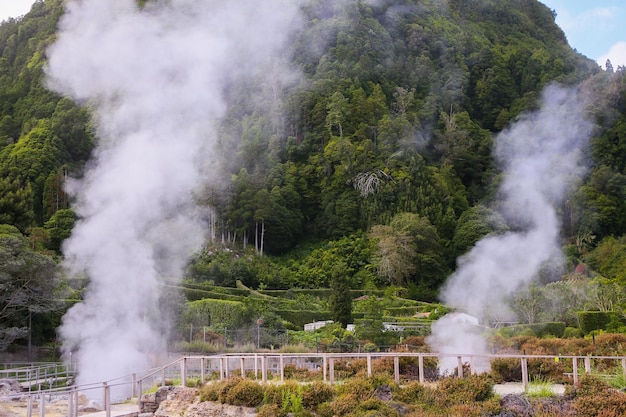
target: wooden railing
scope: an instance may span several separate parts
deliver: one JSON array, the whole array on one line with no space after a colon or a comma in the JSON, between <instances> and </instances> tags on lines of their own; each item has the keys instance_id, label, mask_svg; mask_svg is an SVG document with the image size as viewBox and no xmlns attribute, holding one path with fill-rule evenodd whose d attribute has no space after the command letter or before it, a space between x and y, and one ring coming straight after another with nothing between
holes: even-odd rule
<instances>
[{"instance_id":1,"label":"wooden railing","mask_svg":"<svg viewBox=\"0 0 626 417\"><path fill-rule=\"evenodd\" d=\"M162 367L99 383L46 390L42 389L25 393L0 396L0 402L26 398L27 404L25 417L32 417L37 407L39 417L46 417L46 404L62 397L67 398L67 417L78 417L78 395L85 392L90 397L101 398L106 417L113 417L114 404L126 401L131 398L141 398L145 390L175 382L180 386L188 386L193 377L201 383L206 383L210 378L222 380L236 376L253 378L265 383L272 378L285 381L285 370L288 365L293 365L297 368L305 368L319 372L323 380L331 385L338 382L337 365L341 362L365 361L366 376L373 376L375 360L386 359L385 363L397 384L412 378L426 383L426 363L436 368L439 360L444 357L456 363L456 377L465 377L466 368L471 373L478 373L477 364L490 362L496 359L506 359L519 361L521 372L521 383L525 388L529 382L529 361L538 360L558 361L573 384L578 383L580 373L594 373L594 366L601 361L605 369L607 361L614 363L611 368L620 369L626 378L626 356L574 356L498 354L488 355L391 352L389 353L247 353L204 356L183 356ZM401 374L401 360L409 358L417 362L417 377ZM141 402L138 400L137 413L141 411Z\"/></svg>"}]
</instances>

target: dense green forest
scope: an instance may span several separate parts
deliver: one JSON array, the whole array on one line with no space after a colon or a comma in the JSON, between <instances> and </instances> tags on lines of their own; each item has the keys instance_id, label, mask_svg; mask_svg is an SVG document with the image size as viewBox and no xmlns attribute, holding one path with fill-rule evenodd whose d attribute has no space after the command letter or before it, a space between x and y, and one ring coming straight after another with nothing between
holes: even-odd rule
<instances>
[{"instance_id":1,"label":"dense green forest","mask_svg":"<svg viewBox=\"0 0 626 417\"><path fill-rule=\"evenodd\" d=\"M590 112L596 127L587 155L592 167L581 185L560 209L562 245L569 261L562 279L584 279L587 291L576 308L626 313L626 70L622 67L605 71L570 47L555 20L555 13L536 0L505 0L490 2L475 0L383 0L379 2L312 0L303 5L304 22L292 39L291 63L303 76L298 82L284 85L277 81L278 106L246 100L260 84L231 85L228 110L221 125L223 161L229 161L219 181L205 185L199 200L213 211L210 239L191 259L184 282L188 299L187 320L201 302L217 287L243 287L257 295L256 310L271 311L262 301L273 290L291 291L282 308L288 312L298 307L333 311L335 320L348 321L352 313L366 315L377 307L368 305L341 312L341 293L391 290L392 294L414 301L437 301L437 290L456 266L456 260L484 235L501 232L511 227L490 207L497 207L499 172L492 155L494 137L521 113L537 106L542 89L554 81L570 87L582 83L599 97ZM14 267L26 252L60 261L62 241L69 236L76 217L63 187L69 178L80 177L97 143L89 109L49 91L45 85L46 48L54 41L58 21L63 13L63 0L38 0L27 15L0 23L0 223L13 227L0 230L0 287L10 290L0 297L0 327L22 329L35 304L41 304L38 313L54 310L50 303L37 303L42 293L53 294L46 279L32 288L33 298L19 303L10 295L23 289L24 268ZM35 315L37 344L52 337L59 312ZM298 295L297 290L331 288L334 295L322 308L310 300L326 298ZM79 298L81 289L69 288L60 276L54 299ZM544 318L577 326L570 311ZM228 301L248 309L242 317L253 320L250 307L236 298ZM546 298L559 282L536 287ZM18 336L0 337L0 349ZM521 320L530 323L539 320L536 314Z\"/></svg>"}]
</instances>

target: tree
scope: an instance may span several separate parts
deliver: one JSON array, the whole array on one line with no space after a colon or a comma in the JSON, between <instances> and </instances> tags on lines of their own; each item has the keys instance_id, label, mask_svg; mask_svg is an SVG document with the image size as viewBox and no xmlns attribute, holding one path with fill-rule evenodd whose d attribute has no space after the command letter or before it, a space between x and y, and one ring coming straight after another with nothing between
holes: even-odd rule
<instances>
[{"instance_id":1,"label":"tree","mask_svg":"<svg viewBox=\"0 0 626 417\"><path fill-rule=\"evenodd\" d=\"M62 209L55 212L49 220L45 223L44 228L48 231L50 240L49 243L49 248L56 251L60 251L61 249L62 242L70 236L73 227L76 221L76 214L70 209Z\"/></svg>"},{"instance_id":2,"label":"tree","mask_svg":"<svg viewBox=\"0 0 626 417\"><path fill-rule=\"evenodd\" d=\"M500 214L482 205L478 205L466 210L459 218L452 242L452 246L456 256L460 256L473 246L477 242L489 234L499 234L505 232L508 228L504 219Z\"/></svg>"},{"instance_id":3,"label":"tree","mask_svg":"<svg viewBox=\"0 0 626 417\"><path fill-rule=\"evenodd\" d=\"M416 253L411 243L411 238L406 232L394 229L393 227L384 225L376 225L371 228L370 236L376 243L376 251L374 256L374 260L377 265L378 275L386 281L392 284L403 285L407 283L408 277L414 273L416 268L413 262Z\"/></svg>"},{"instance_id":4,"label":"tree","mask_svg":"<svg viewBox=\"0 0 626 417\"><path fill-rule=\"evenodd\" d=\"M347 116L348 108L348 100L339 92L335 92L330 98L327 108L328 112L326 118L326 124L329 132L332 137L332 132L335 125L338 129L339 137L343 137L343 131L342 124Z\"/></svg>"},{"instance_id":5,"label":"tree","mask_svg":"<svg viewBox=\"0 0 626 417\"><path fill-rule=\"evenodd\" d=\"M8 346L16 340L29 336L30 321L33 314L48 312L58 309L58 303L55 299L55 291L57 287L56 265L53 260L46 256L34 252L29 249L27 241L15 227L4 225L0 227L0 286L1 290L0 295L0 351L6 350Z\"/></svg>"},{"instance_id":6,"label":"tree","mask_svg":"<svg viewBox=\"0 0 626 417\"><path fill-rule=\"evenodd\" d=\"M331 313L332 319L336 322L340 323L345 328L348 324L352 322L352 300L350 292L348 273L347 266L343 262L334 266L331 272L331 280L330 284L331 292L332 293L329 302L329 306Z\"/></svg>"},{"instance_id":7,"label":"tree","mask_svg":"<svg viewBox=\"0 0 626 417\"><path fill-rule=\"evenodd\" d=\"M517 292L514 296L512 305L519 318L525 323L530 324L536 323L540 312L544 309L547 301L540 287L532 283L528 288L525 288Z\"/></svg>"}]
</instances>

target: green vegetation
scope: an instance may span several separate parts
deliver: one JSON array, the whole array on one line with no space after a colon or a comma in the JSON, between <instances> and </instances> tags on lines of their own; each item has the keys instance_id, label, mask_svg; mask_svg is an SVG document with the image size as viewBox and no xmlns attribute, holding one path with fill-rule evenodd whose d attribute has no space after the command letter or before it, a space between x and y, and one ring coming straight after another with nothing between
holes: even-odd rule
<instances>
[{"instance_id":1,"label":"green vegetation","mask_svg":"<svg viewBox=\"0 0 626 417\"><path fill-rule=\"evenodd\" d=\"M434 384L421 384L414 381L400 386L382 375L367 378L359 377L333 387L321 382L300 384L290 379L283 384L270 384L262 385L254 381L237 378L207 384L200 388L200 401L215 401L236 405L246 405L257 408L259 416L382 416L463 416L529 415L538 416L564 416L585 415L620 416L626 409L626 396L610 387L599 379L591 376L583 376L578 385L568 387L565 396L558 398L552 391L549 383L540 380L531 383L524 399L516 401L509 396L501 399L493 390L493 383L488 375L483 374L462 379L447 377Z\"/></svg>"},{"instance_id":2,"label":"green vegetation","mask_svg":"<svg viewBox=\"0 0 626 417\"><path fill-rule=\"evenodd\" d=\"M210 240L191 258L182 283L164 283L166 290L182 291L184 298L168 298L178 318L171 345L185 341L187 349L210 351L237 343L272 349L292 342L313 350L379 349L428 332L430 321L450 310L436 303L439 288L456 266L456 260L485 235L502 233L516 226L488 207L499 207L499 173L492 156L494 136L524 111L535 108L542 89L553 81L570 86L582 82L602 100L589 113L597 127L588 150L593 166L574 194L560 208L562 245L567 258L564 276L539 277L537 284L515 294L511 302L520 325L499 330L504 337L598 335L626 330L626 112L626 70L604 71L569 47L550 10L538 1L505 0L486 2L451 0L444 9L439 1L336 2L329 0L312 0L302 5L304 20L293 37L291 63L302 75L301 83L275 89L282 113L248 101L254 85L231 85L227 110L220 131L224 139L218 157L230 164L196 197L216 215ZM52 43L63 8L63 0L36 1L29 14L0 24L0 224L9 231L0 235L0 276L12 295L21 290L31 273L36 284L18 306L10 295L0 299L0 348L26 343L24 329L30 326L34 344L53 343L61 311L81 296L82 285L71 288L55 278L54 263L62 258L61 247L77 220L64 190L69 178L80 177L97 142L90 110L45 89L46 48ZM306 322L331 319L340 324L311 333L301 331ZM404 332L382 332L385 322L405 323ZM355 333L344 331L347 323L355 323Z\"/></svg>"}]
</instances>

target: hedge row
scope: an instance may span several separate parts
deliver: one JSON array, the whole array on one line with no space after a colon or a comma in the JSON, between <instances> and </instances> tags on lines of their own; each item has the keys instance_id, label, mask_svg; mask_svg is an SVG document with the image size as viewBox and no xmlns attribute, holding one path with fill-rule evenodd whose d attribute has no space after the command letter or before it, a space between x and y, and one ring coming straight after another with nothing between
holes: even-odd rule
<instances>
[{"instance_id":1,"label":"hedge row","mask_svg":"<svg viewBox=\"0 0 626 417\"><path fill-rule=\"evenodd\" d=\"M329 298L332 293L332 290L328 288L323 288L321 289L299 289L277 290L258 290L259 293L275 297L285 297L289 295L287 293L308 295L319 298ZM350 293L353 299L364 295L368 295L380 297L384 296L384 291L376 290L350 290Z\"/></svg>"},{"instance_id":2,"label":"hedge row","mask_svg":"<svg viewBox=\"0 0 626 417\"><path fill-rule=\"evenodd\" d=\"M580 329L586 334L596 330L606 330L619 331L621 326L622 327L626 326L626 320L622 314L612 311L607 312L599 311L581 311L577 313Z\"/></svg>"},{"instance_id":3,"label":"hedge row","mask_svg":"<svg viewBox=\"0 0 626 417\"><path fill-rule=\"evenodd\" d=\"M500 333L507 336L514 336L528 334L530 331L534 336L539 337L553 336L561 338L564 336L566 326L564 322L543 322L545 323L523 324L508 326L500 329Z\"/></svg>"}]
</instances>

